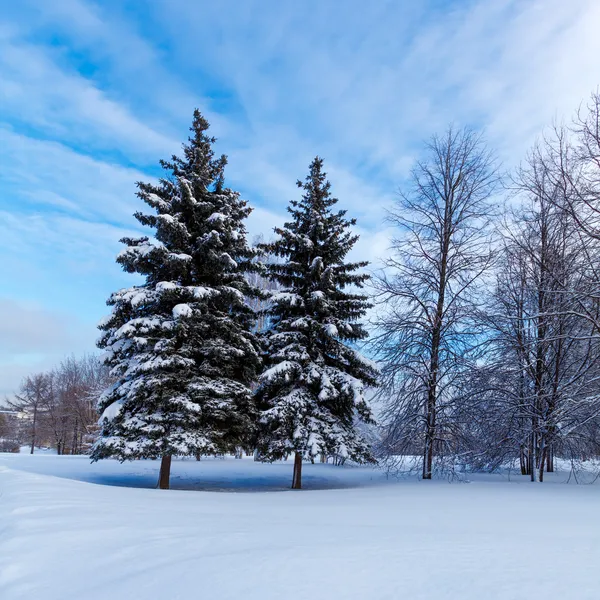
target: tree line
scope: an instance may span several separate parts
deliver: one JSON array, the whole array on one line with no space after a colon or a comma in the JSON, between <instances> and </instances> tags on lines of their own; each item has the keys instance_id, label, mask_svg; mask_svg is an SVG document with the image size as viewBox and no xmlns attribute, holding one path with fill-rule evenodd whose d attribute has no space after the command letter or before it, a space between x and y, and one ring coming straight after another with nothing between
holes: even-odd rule
<instances>
[{"instance_id":1,"label":"tree line","mask_svg":"<svg viewBox=\"0 0 600 600\"><path fill-rule=\"evenodd\" d=\"M423 479L431 479L434 469L478 468L495 469L516 461L521 473L542 482L545 472L553 472L557 457L575 462L600 454L600 350L598 330L600 323L599 252L600 244L600 95L595 93L569 126L555 126L535 145L515 173L501 175L496 162L477 132L449 130L445 136L432 139L426 158L414 167L410 184L389 216L399 232L384 270L375 278L376 298L384 307L374 324L373 348L383 368L380 392L386 425L380 453L401 469L404 455L420 454Z\"/></svg>"},{"instance_id":2,"label":"tree line","mask_svg":"<svg viewBox=\"0 0 600 600\"><path fill-rule=\"evenodd\" d=\"M249 245L244 223L252 208L225 183L226 156L216 156L207 121L197 110L183 154L161 162L165 175L155 184L138 182L138 197L151 209L134 215L153 235L122 239L125 247L116 259L125 271L143 275L143 284L114 292L107 301L112 311L100 324L103 362L94 363L97 377L87 393L99 395L99 430L91 451L92 459L161 458L159 487L168 489L171 456L253 452L263 461L294 456L292 487L301 488L303 459L332 456L358 462L385 461L391 469L418 469L423 479L458 469L495 469L512 464L534 481L541 481L560 458L578 462L600 454L600 273L600 95L594 94L568 126L555 126L535 145L515 172L505 173L479 131L452 127L426 144L387 219L396 233L382 267L367 273L367 262L347 260L359 236L352 231L356 221L338 208L320 158L314 158L294 200L288 205L288 219L271 241ZM81 450L90 425L69 408L68 433L59 435L62 452ZM37 378L27 378L18 398L22 410L33 411ZM376 423L367 395L379 409Z\"/></svg>"},{"instance_id":3,"label":"tree line","mask_svg":"<svg viewBox=\"0 0 600 600\"><path fill-rule=\"evenodd\" d=\"M6 408L0 416L0 437L3 451L18 451L21 446L27 446L30 453L34 453L36 447L52 447L60 454L81 454L89 451L96 438L98 430L97 402L102 392L112 380L108 369L97 356L87 355L80 358L68 357L53 369L26 377L14 397L6 402Z\"/></svg>"}]
</instances>

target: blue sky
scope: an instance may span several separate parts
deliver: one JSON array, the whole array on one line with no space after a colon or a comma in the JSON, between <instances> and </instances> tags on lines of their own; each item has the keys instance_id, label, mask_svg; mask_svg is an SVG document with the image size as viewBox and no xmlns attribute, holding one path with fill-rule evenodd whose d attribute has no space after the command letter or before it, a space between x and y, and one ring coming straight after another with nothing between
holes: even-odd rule
<instances>
[{"instance_id":1,"label":"blue sky","mask_svg":"<svg viewBox=\"0 0 600 600\"><path fill-rule=\"evenodd\" d=\"M507 168L518 163L530 145L556 117L568 117L600 82L600 3L595 0L424 0L362 1L314 0L245 1L162 0L0 0L0 371L0 394L12 393L25 373L51 366L69 352L93 351L97 322L106 311L105 300L111 291L134 283L114 262L120 237L137 229L132 213L140 207L133 182L158 176L157 160L178 151L196 106L208 117L220 151L229 155L228 181L256 207L248 225L252 234L267 232L282 220L288 199L297 196L295 180L304 176L312 156L323 155L335 194L359 223L361 238L356 253L373 260L386 253L388 234L382 223L384 211L405 179L422 140L451 122L482 127Z\"/></svg>"}]
</instances>

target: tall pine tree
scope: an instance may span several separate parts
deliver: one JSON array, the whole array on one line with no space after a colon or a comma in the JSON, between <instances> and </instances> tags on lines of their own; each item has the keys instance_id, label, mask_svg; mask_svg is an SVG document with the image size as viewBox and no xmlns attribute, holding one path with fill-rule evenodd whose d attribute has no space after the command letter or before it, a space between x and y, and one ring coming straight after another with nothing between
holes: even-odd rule
<instances>
[{"instance_id":1,"label":"tall pine tree","mask_svg":"<svg viewBox=\"0 0 600 600\"><path fill-rule=\"evenodd\" d=\"M310 172L304 183L297 181L304 194L300 201L293 200L288 210L293 219L274 231L280 236L272 243L263 245L263 250L284 260L266 265L268 275L284 289L274 295L268 313L272 325L265 337L265 368L256 394L261 411L259 453L268 460L275 460L293 452L295 456L292 488L301 489L302 458L333 454L362 462L371 460L370 449L356 428L357 418L367 422L372 420L371 411L365 399L365 387L376 385L377 369L351 346L368 335L360 321L369 305L365 295L357 293L369 276L356 271L366 266L367 262L347 263L344 259L359 237L350 231L356 220L345 218L346 211L332 211L337 199L332 197L321 158L316 157L310 166Z\"/></svg>"},{"instance_id":2,"label":"tall pine tree","mask_svg":"<svg viewBox=\"0 0 600 600\"><path fill-rule=\"evenodd\" d=\"M106 361L118 381L101 397L101 436L92 451L93 461L110 456L122 460L138 458L162 458L159 486L168 489L171 456L220 453L231 449L246 437L254 420L251 384L255 380L260 361L257 341L251 330L255 316L244 299L257 293L244 276L254 254L247 243L244 222L251 210L238 194L224 186L225 156L215 158L212 147L215 140L207 135L208 123L196 109L189 141L183 147L183 157L160 162L169 175L156 184L138 183L138 196L153 209L152 215L139 212L134 215L141 224L154 230L154 237L123 238L126 247L116 259L127 272L144 275L144 284L113 293L107 302L113 313L99 325L103 333L97 345L107 350Z\"/></svg>"}]
</instances>

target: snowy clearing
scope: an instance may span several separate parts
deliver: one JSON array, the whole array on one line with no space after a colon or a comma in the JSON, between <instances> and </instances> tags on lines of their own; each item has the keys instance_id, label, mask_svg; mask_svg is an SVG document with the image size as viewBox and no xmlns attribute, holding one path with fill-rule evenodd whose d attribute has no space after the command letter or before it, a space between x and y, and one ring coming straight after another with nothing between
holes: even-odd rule
<instances>
[{"instance_id":1,"label":"snowy clearing","mask_svg":"<svg viewBox=\"0 0 600 600\"><path fill-rule=\"evenodd\" d=\"M305 464L304 491L290 491L291 463L268 464L231 460L173 461L172 485L179 490L154 490L159 464L151 460L125 463L106 461L91 465L86 457L0 454L0 597L4 600L59 600L84 598L88 600L185 599L394 599L595 599L600 597L597 568L600 563L600 485L563 485L564 473L543 484L532 484L515 475L510 482L499 476L482 477L469 484L409 480L387 481L381 472L372 469Z\"/></svg>"}]
</instances>

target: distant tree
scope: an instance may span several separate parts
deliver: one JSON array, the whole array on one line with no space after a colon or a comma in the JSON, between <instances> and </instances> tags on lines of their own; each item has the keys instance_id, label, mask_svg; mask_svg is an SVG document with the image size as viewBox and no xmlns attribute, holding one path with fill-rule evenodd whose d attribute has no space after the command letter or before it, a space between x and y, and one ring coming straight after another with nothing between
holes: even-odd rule
<instances>
[{"instance_id":1,"label":"distant tree","mask_svg":"<svg viewBox=\"0 0 600 600\"><path fill-rule=\"evenodd\" d=\"M7 407L5 408L0 408L0 452L19 452L20 448L19 431L17 414L11 409Z\"/></svg>"},{"instance_id":2,"label":"distant tree","mask_svg":"<svg viewBox=\"0 0 600 600\"><path fill-rule=\"evenodd\" d=\"M411 181L388 218L399 230L392 244L392 254L385 262L385 270L374 280L379 306L373 337L373 349L382 366L382 383L378 397L384 402L384 418L387 430L383 444L389 455L422 454L422 479L431 479L436 454L441 457L455 453L460 429L458 404L463 402L464 385L479 359L482 327L477 313L483 299L481 283L492 262L490 224L493 211L491 197L498 181L495 164L480 135L470 130L450 128L442 137L435 136L426 147L427 155L413 168Z\"/></svg>"},{"instance_id":3,"label":"distant tree","mask_svg":"<svg viewBox=\"0 0 600 600\"><path fill-rule=\"evenodd\" d=\"M11 409L19 413L23 420L22 422L25 430L24 434L28 442L30 449L30 453L33 454L36 446L42 436L41 431L40 422L45 404L48 400L48 396L51 390L51 379L47 373L40 373L26 377L21 384L19 392L15 396L8 404Z\"/></svg>"},{"instance_id":4,"label":"distant tree","mask_svg":"<svg viewBox=\"0 0 600 600\"><path fill-rule=\"evenodd\" d=\"M266 264L267 275L282 288L271 297L267 314L270 324L265 337L265 370L260 377L257 397L261 411L258 450L263 458L274 460L295 453L292 488L301 489L302 460L322 454L332 454L362 462L372 460L369 447L355 426L355 420L372 421L371 411L365 399L365 387L376 385L377 369L352 346L368 336L360 321L369 305L365 295L358 292L369 276L356 271L366 266L366 262L346 262L345 258L359 237L350 231L356 220L345 218L346 211L332 211L338 199L331 197L330 186L322 169L323 161L318 157L310 164L310 172L304 183L297 182L304 193L300 201L293 200L288 210L292 218L281 228L276 228L277 240L261 246L263 251L282 260Z\"/></svg>"},{"instance_id":5,"label":"distant tree","mask_svg":"<svg viewBox=\"0 0 600 600\"><path fill-rule=\"evenodd\" d=\"M55 448L58 454L80 454L88 452L97 430L98 413L96 408L99 396L111 380L107 367L95 355L85 355L79 358L72 356L66 358L55 368L46 372L33 374L24 379L18 392L12 400L7 401L8 408L19 416L10 422L15 424L19 439L28 443L31 454L38 445L49 445Z\"/></svg>"},{"instance_id":6,"label":"distant tree","mask_svg":"<svg viewBox=\"0 0 600 600\"><path fill-rule=\"evenodd\" d=\"M138 196L154 210L153 214L135 213L141 225L154 229L154 238L123 238L126 247L116 259L126 271L144 275L144 284L115 292L108 300L113 312L100 326L103 332L99 345L107 351L107 362L118 381L103 395L100 406L103 413L101 436L91 452L94 460L112 456L122 460L145 457L162 459L159 486L168 489L171 455L215 454L231 450L247 436L253 425L253 399L250 386L255 379L259 362L258 343L253 332L254 315L246 300L258 293L244 276L252 267L253 252L247 243L244 222L251 210L237 193L224 186L225 157L215 158L212 147L215 140L207 135L209 125L199 111L195 111L189 142L183 148L183 157L160 162L168 175L157 184L139 183Z\"/></svg>"},{"instance_id":7,"label":"distant tree","mask_svg":"<svg viewBox=\"0 0 600 600\"><path fill-rule=\"evenodd\" d=\"M45 429L50 435L58 454L81 454L89 451L98 429L98 420L97 403L102 392L114 382L107 368L97 356L85 355L79 359L73 356L65 358L58 366L48 373L49 389L43 404Z\"/></svg>"},{"instance_id":8,"label":"distant tree","mask_svg":"<svg viewBox=\"0 0 600 600\"><path fill-rule=\"evenodd\" d=\"M246 275L253 288L260 290L262 294L256 294L246 300L254 311L256 318L255 328L256 332L264 332L269 325L268 311L271 295L281 287L277 281L269 278L265 266L271 263L278 262L278 258L270 254L265 251L266 245L263 234L257 236L253 239L252 246L256 251L256 255L255 259L257 268Z\"/></svg>"}]
</instances>

